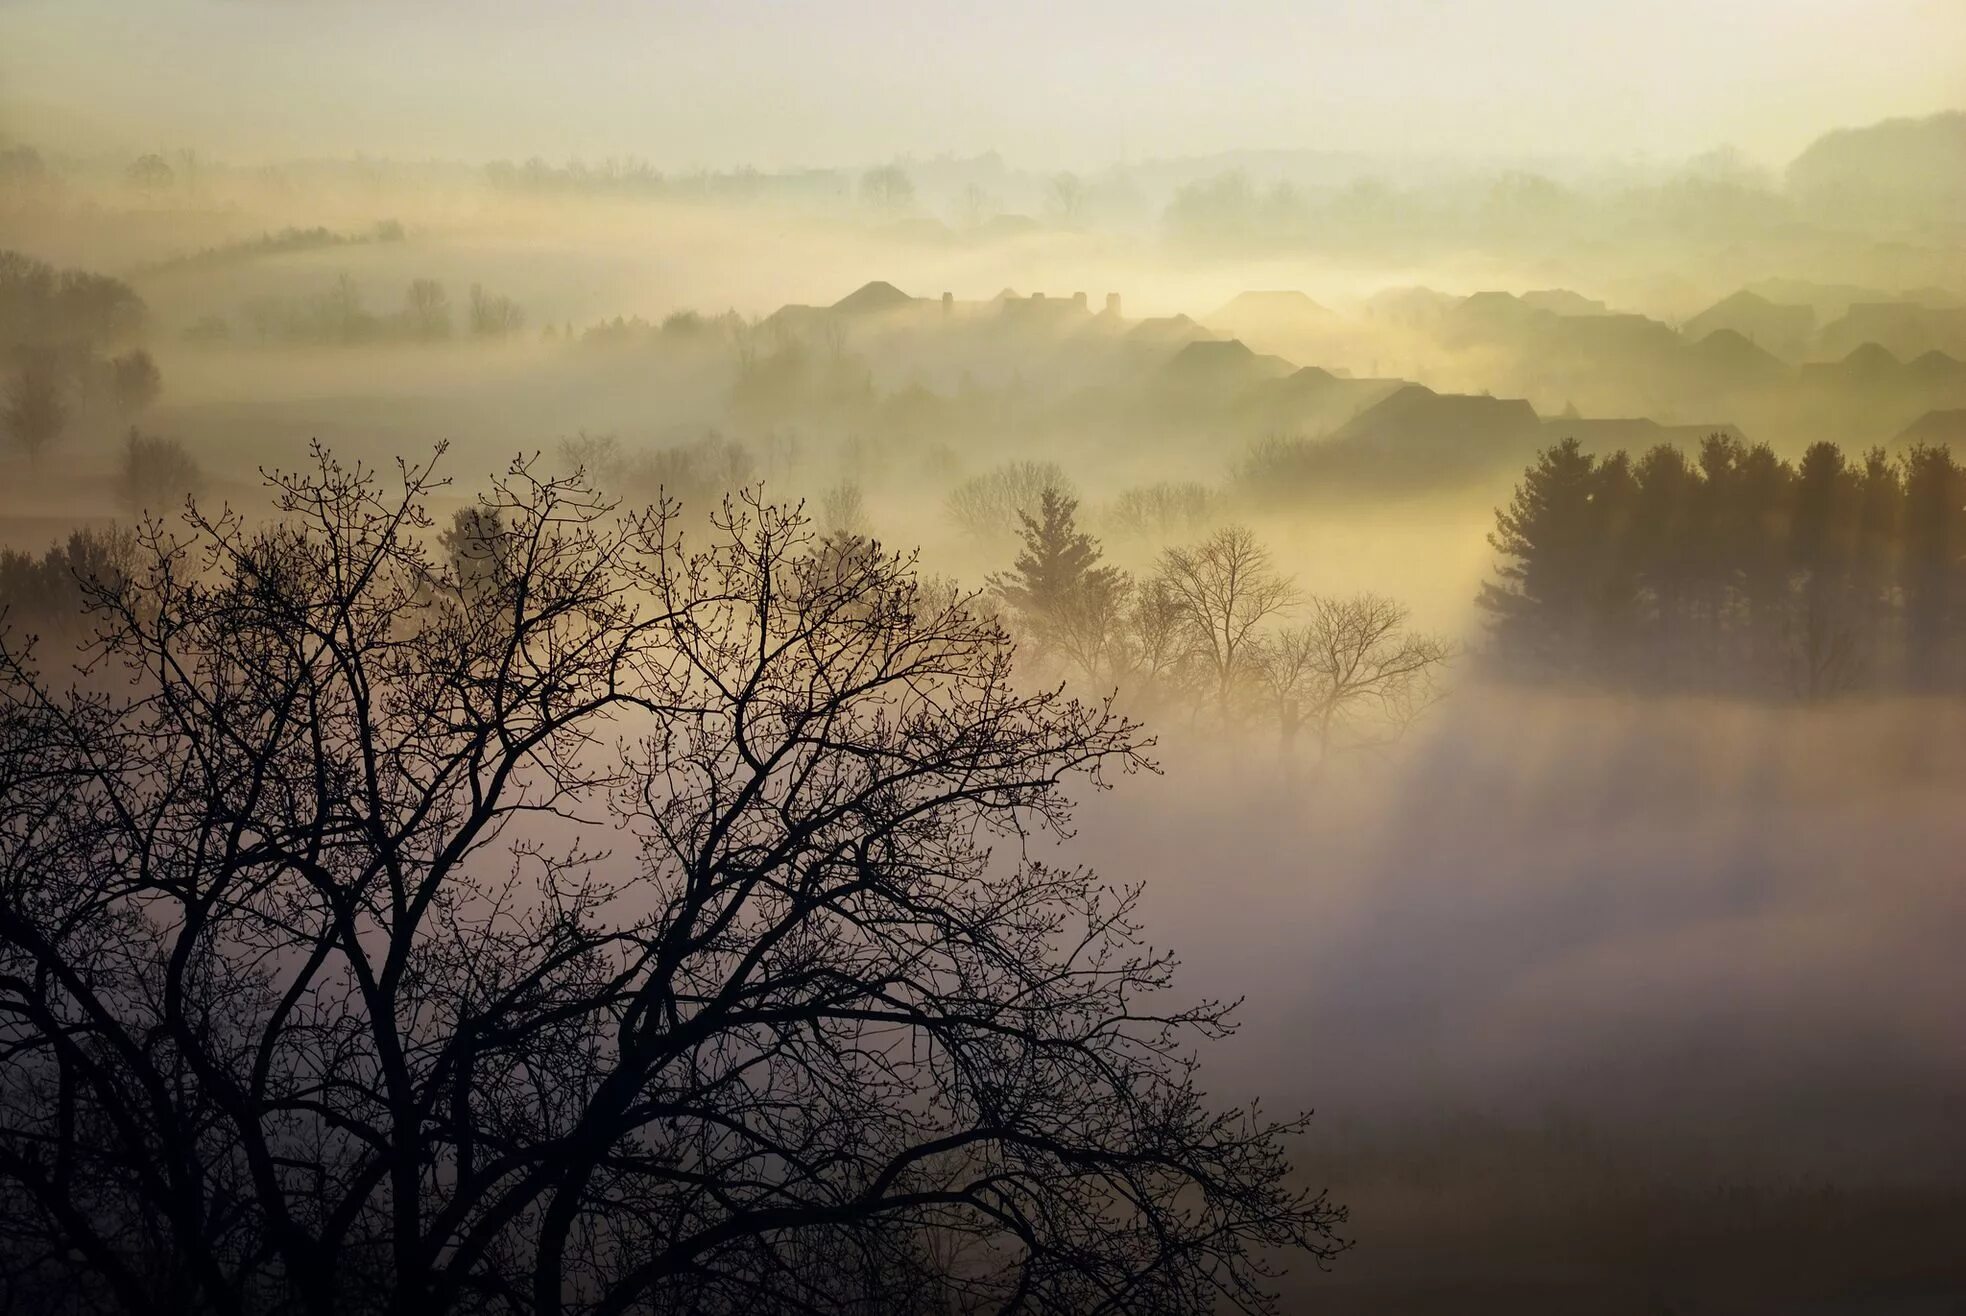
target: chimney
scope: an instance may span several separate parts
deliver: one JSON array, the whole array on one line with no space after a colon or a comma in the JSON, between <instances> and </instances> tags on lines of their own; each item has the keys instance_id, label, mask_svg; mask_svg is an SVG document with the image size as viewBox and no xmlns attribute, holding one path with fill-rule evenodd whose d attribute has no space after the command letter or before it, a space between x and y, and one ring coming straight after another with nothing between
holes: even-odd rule
<instances>
[{"instance_id":1,"label":"chimney","mask_svg":"<svg viewBox=\"0 0 1966 1316\"><path fill-rule=\"evenodd\" d=\"M953 296L952 292L946 291L942 295L941 299L942 309L945 315L953 313Z\"/></svg>"},{"instance_id":2,"label":"chimney","mask_svg":"<svg viewBox=\"0 0 1966 1316\"><path fill-rule=\"evenodd\" d=\"M1121 297L1117 292L1108 292L1105 298L1105 314L1118 318L1121 314Z\"/></svg>"},{"instance_id":3,"label":"chimney","mask_svg":"<svg viewBox=\"0 0 1966 1316\"><path fill-rule=\"evenodd\" d=\"M1088 299L1086 293L1082 291L1073 293L1073 301L1077 309L1082 310L1086 310Z\"/></svg>"}]
</instances>

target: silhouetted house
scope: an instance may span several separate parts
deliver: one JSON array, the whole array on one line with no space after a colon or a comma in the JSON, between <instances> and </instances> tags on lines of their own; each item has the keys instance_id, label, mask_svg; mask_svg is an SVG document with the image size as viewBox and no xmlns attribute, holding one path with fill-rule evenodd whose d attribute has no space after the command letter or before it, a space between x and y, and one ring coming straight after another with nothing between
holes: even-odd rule
<instances>
[{"instance_id":1,"label":"silhouetted house","mask_svg":"<svg viewBox=\"0 0 1966 1316\"><path fill-rule=\"evenodd\" d=\"M1716 330L1690 345L1686 351L1691 371L1690 386L1700 393L1719 393L1764 387L1786 380L1790 369L1779 359L1736 330L1724 328Z\"/></svg>"},{"instance_id":2,"label":"silhouetted house","mask_svg":"<svg viewBox=\"0 0 1966 1316\"><path fill-rule=\"evenodd\" d=\"M1217 341L1200 340L1187 343L1170 357L1160 373L1161 384L1192 391L1205 391L1221 394L1242 390L1262 381L1280 378L1293 373L1293 365L1280 357L1256 353L1237 338Z\"/></svg>"},{"instance_id":3,"label":"silhouetted house","mask_svg":"<svg viewBox=\"0 0 1966 1316\"><path fill-rule=\"evenodd\" d=\"M1922 354L1906 364L1906 372L1923 386L1944 391L1966 388L1966 362L1934 349Z\"/></svg>"},{"instance_id":4,"label":"silhouetted house","mask_svg":"<svg viewBox=\"0 0 1966 1316\"><path fill-rule=\"evenodd\" d=\"M1128 338L1137 343L1163 343L1174 345L1201 340L1212 340L1219 337L1183 313L1170 316L1144 318L1133 325L1128 331Z\"/></svg>"},{"instance_id":5,"label":"silhouetted house","mask_svg":"<svg viewBox=\"0 0 1966 1316\"><path fill-rule=\"evenodd\" d=\"M1903 363L1887 349L1875 342L1864 342L1836 361L1804 363L1799 370L1799 379L1805 387L1813 390L1844 391L1874 389L1900 384L1904 374Z\"/></svg>"},{"instance_id":6,"label":"silhouetted house","mask_svg":"<svg viewBox=\"0 0 1966 1316\"><path fill-rule=\"evenodd\" d=\"M877 314L921 305L921 299L913 298L886 281L876 280L869 282L832 305L829 309L838 313L854 315Z\"/></svg>"},{"instance_id":7,"label":"silhouetted house","mask_svg":"<svg viewBox=\"0 0 1966 1316\"><path fill-rule=\"evenodd\" d=\"M1966 307L1935 307L1906 302L1876 302L1852 304L1843 316L1823 328L1820 347L1828 353L1843 353L1865 343L1877 343L1903 358L1911 358L1933 349L1958 357L1966 357Z\"/></svg>"},{"instance_id":8,"label":"silhouetted house","mask_svg":"<svg viewBox=\"0 0 1966 1316\"><path fill-rule=\"evenodd\" d=\"M1717 303L1682 324L1682 333L1689 342L1698 342L1722 330L1732 331L1759 347L1779 357L1795 361L1806 353L1816 330L1816 313L1810 305L1780 304L1743 289Z\"/></svg>"},{"instance_id":9,"label":"silhouetted house","mask_svg":"<svg viewBox=\"0 0 1966 1316\"><path fill-rule=\"evenodd\" d=\"M1447 311L1440 323L1439 333L1444 341L1469 345L1495 343L1522 344L1542 330L1556 327L1561 319L1552 312L1528 305L1513 294L1505 291L1481 291L1464 298Z\"/></svg>"},{"instance_id":10,"label":"silhouetted house","mask_svg":"<svg viewBox=\"0 0 1966 1316\"><path fill-rule=\"evenodd\" d=\"M1957 456L1966 456L1966 408L1929 410L1897 434L1891 442L1894 448L1906 448L1920 445L1950 447Z\"/></svg>"},{"instance_id":11,"label":"silhouetted house","mask_svg":"<svg viewBox=\"0 0 1966 1316\"><path fill-rule=\"evenodd\" d=\"M1019 297L1007 290L996 299L1001 311L1007 317L1016 317L1020 322L1058 324L1080 319L1090 315L1085 294L1080 293L1068 298L1048 297L1044 292L1036 292L1026 297Z\"/></svg>"},{"instance_id":12,"label":"silhouetted house","mask_svg":"<svg viewBox=\"0 0 1966 1316\"><path fill-rule=\"evenodd\" d=\"M1523 399L1503 399L1477 395L1439 394L1419 384L1406 384L1332 432L1326 445L1349 457L1353 478L1394 486L1435 486L1516 470L1533 455L1543 438L1542 424L1531 404Z\"/></svg>"},{"instance_id":13,"label":"silhouetted house","mask_svg":"<svg viewBox=\"0 0 1966 1316\"><path fill-rule=\"evenodd\" d=\"M1581 317L1611 314L1609 306L1602 301L1587 298L1569 289L1530 290L1522 294L1519 300L1528 307L1549 312L1562 317Z\"/></svg>"},{"instance_id":14,"label":"silhouetted house","mask_svg":"<svg viewBox=\"0 0 1966 1316\"><path fill-rule=\"evenodd\" d=\"M1319 367L1306 366L1281 377L1261 381L1249 388L1236 403L1237 429L1246 433L1318 437L1328 434L1402 387L1408 381L1382 378L1353 379Z\"/></svg>"}]
</instances>

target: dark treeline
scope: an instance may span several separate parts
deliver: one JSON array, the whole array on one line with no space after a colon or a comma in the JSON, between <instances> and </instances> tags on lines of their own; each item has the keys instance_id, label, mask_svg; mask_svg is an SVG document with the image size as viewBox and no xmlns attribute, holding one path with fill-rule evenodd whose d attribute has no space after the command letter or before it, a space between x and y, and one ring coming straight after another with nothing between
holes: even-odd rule
<instances>
[{"instance_id":1,"label":"dark treeline","mask_svg":"<svg viewBox=\"0 0 1966 1316\"><path fill-rule=\"evenodd\" d=\"M1694 456L1662 444L1635 461L1623 452L1594 459L1573 438L1543 452L1527 472L1490 539L1503 560L1479 601L1492 618L1492 657L1506 673L1653 689L1811 697L1866 690L1959 691L1966 677L1966 472L1945 447L1920 446L1894 457L1877 448L1855 459L1831 443L1817 443L1793 464L1762 445L1713 434Z\"/></svg>"},{"instance_id":2,"label":"dark treeline","mask_svg":"<svg viewBox=\"0 0 1966 1316\"><path fill-rule=\"evenodd\" d=\"M162 375L148 352L137 346L113 356L109 353L141 336L148 314L143 300L122 280L81 270L60 270L17 251L0 250L0 434L35 462L67 430L78 412L108 412L121 420L136 415L155 401L162 388Z\"/></svg>"}]
</instances>

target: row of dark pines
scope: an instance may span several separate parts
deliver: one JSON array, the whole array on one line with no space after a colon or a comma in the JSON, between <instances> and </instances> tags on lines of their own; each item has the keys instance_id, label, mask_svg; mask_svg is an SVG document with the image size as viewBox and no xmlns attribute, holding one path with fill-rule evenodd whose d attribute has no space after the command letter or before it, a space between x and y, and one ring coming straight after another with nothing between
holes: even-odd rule
<instances>
[{"instance_id":1,"label":"row of dark pines","mask_svg":"<svg viewBox=\"0 0 1966 1316\"><path fill-rule=\"evenodd\" d=\"M1496 519L1496 574L1478 599L1490 620L1489 660L1507 676L1647 690L1811 698L1869 691L1956 692L1966 688L1966 473L1946 447L1919 446L1893 456L1878 448L1853 457L1832 443L1817 443L1792 463L1761 445L1713 434L1692 454L1663 444L1634 459L1624 452L1594 457L1571 438L1541 453Z\"/></svg>"}]
</instances>

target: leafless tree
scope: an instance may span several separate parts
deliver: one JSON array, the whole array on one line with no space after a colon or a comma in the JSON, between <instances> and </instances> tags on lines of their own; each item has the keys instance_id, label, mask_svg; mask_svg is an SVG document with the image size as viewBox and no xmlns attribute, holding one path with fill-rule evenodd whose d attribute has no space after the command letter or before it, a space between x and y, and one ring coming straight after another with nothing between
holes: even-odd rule
<instances>
[{"instance_id":1,"label":"leafless tree","mask_svg":"<svg viewBox=\"0 0 1966 1316\"><path fill-rule=\"evenodd\" d=\"M472 334L476 336L502 339L517 333L523 328L525 319L524 309L509 296L489 293L480 285L474 283L470 290L468 317Z\"/></svg>"},{"instance_id":2,"label":"leafless tree","mask_svg":"<svg viewBox=\"0 0 1966 1316\"><path fill-rule=\"evenodd\" d=\"M1046 491L1075 498L1075 487L1069 477L1057 463L1025 460L1005 463L986 472L965 479L951 491L947 504L949 516L968 535L982 541L1008 540L1017 534L1025 516L1039 516Z\"/></svg>"},{"instance_id":3,"label":"leafless tree","mask_svg":"<svg viewBox=\"0 0 1966 1316\"><path fill-rule=\"evenodd\" d=\"M866 510L864 493L859 483L849 480L832 485L823 492L820 499L820 527L828 536L842 536L850 538L866 538L872 525Z\"/></svg>"},{"instance_id":4,"label":"leafless tree","mask_svg":"<svg viewBox=\"0 0 1966 1316\"><path fill-rule=\"evenodd\" d=\"M1342 740L1368 745L1398 736L1436 696L1439 677L1452 652L1442 639L1407 629L1408 609L1387 597L1366 593L1345 598L1313 597L1306 602L1307 620L1300 626L1283 628L1262 638L1254 665L1277 711L1286 745L1308 724L1322 760Z\"/></svg>"},{"instance_id":5,"label":"leafless tree","mask_svg":"<svg viewBox=\"0 0 1966 1316\"><path fill-rule=\"evenodd\" d=\"M434 549L430 466L403 467L401 492L322 456L312 473L272 477L281 521L257 528L231 516L145 530L138 570L93 587L100 631L86 693L64 693L11 644L0 655L0 1305L82 1311L628 1313L1272 1310L1264 1268L1281 1250L1330 1255L1339 1211L1290 1183L1281 1145L1297 1126L1209 1108L1193 1085L1191 1043L1232 1026L1221 1005L1159 1006L1172 961L1139 944L1133 890L1045 862L1025 841L1069 826L1069 787L1144 765L1137 728L1107 708L1016 688L1008 639L957 596L925 594L908 560L877 550L825 554L800 516L749 497L727 503L712 543L683 553L666 506L620 516L585 485L517 462L476 506L466 575ZM630 843L612 857L594 839L610 820Z\"/></svg>"},{"instance_id":6,"label":"leafless tree","mask_svg":"<svg viewBox=\"0 0 1966 1316\"><path fill-rule=\"evenodd\" d=\"M1075 173L1066 171L1053 174L1047 181L1047 197L1050 205L1063 221L1068 223L1076 221L1082 212L1088 189L1084 180Z\"/></svg>"},{"instance_id":7,"label":"leafless tree","mask_svg":"<svg viewBox=\"0 0 1966 1316\"><path fill-rule=\"evenodd\" d=\"M915 192L913 181L905 170L896 163L870 169L863 174L860 183L861 196L868 204L883 211L896 212L907 209L914 202Z\"/></svg>"},{"instance_id":8,"label":"leafless tree","mask_svg":"<svg viewBox=\"0 0 1966 1316\"><path fill-rule=\"evenodd\" d=\"M452 332L451 309L448 296L441 282L426 278L417 278L410 283L406 292L404 317L411 335L419 340L434 341L449 338ZM474 299L474 314L479 303ZM478 323L474 317L474 330Z\"/></svg>"},{"instance_id":9,"label":"leafless tree","mask_svg":"<svg viewBox=\"0 0 1966 1316\"><path fill-rule=\"evenodd\" d=\"M1251 674L1251 664L1257 655L1259 631L1272 619L1290 609L1299 598L1293 581L1276 571L1268 551L1246 527L1228 526L1195 546L1169 549L1162 553L1156 580L1177 611L1189 660L1197 667L1224 715L1233 707L1238 684Z\"/></svg>"}]
</instances>

